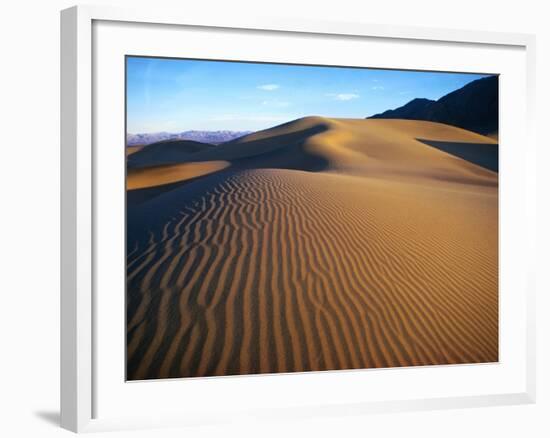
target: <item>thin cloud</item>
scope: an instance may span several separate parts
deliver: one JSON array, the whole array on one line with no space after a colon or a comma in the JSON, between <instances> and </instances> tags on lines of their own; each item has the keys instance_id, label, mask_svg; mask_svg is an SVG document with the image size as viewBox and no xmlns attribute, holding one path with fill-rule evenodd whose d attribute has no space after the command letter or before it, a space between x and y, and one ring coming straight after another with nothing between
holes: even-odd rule
<instances>
[{"instance_id":1,"label":"thin cloud","mask_svg":"<svg viewBox=\"0 0 550 438\"><path fill-rule=\"evenodd\" d=\"M386 89L382 86L375 86L371 87L371 89L376 91L377 90L382 90Z\"/></svg>"},{"instance_id":2,"label":"thin cloud","mask_svg":"<svg viewBox=\"0 0 550 438\"><path fill-rule=\"evenodd\" d=\"M260 85L256 88L266 91L273 91L281 87L277 84L262 84L264 85Z\"/></svg>"},{"instance_id":3,"label":"thin cloud","mask_svg":"<svg viewBox=\"0 0 550 438\"><path fill-rule=\"evenodd\" d=\"M348 101L359 98L360 96L359 94L353 93L329 93L326 95L335 99L335 100L342 101Z\"/></svg>"}]
</instances>

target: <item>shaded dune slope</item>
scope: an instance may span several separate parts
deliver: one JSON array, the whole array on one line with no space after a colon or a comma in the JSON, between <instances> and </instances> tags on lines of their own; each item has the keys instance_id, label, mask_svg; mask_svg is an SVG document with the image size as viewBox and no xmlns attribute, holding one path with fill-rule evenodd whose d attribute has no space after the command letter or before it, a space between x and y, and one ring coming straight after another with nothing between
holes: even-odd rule
<instances>
[{"instance_id":1,"label":"shaded dune slope","mask_svg":"<svg viewBox=\"0 0 550 438\"><path fill-rule=\"evenodd\" d=\"M128 169L143 168L153 166L167 165L184 162L192 154L212 148L212 145L190 140L166 140L137 148L133 147L127 149L138 149L130 154L127 161L127 165Z\"/></svg>"},{"instance_id":2,"label":"shaded dune slope","mask_svg":"<svg viewBox=\"0 0 550 438\"><path fill-rule=\"evenodd\" d=\"M128 203L127 300L127 378L136 379L462 363L494 362L498 360L498 174L419 142L416 138L453 142L495 144L490 138L436 123L395 120L343 120L307 118L220 145L216 155L210 150L195 152L197 162L224 161L231 164L202 177L182 181L140 203Z\"/></svg>"},{"instance_id":3,"label":"shaded dune slope","mask_svg":"<svg viewBox=\"0 0 550 438\"><path fill-rule=\"evenodd\" d=\"M416 139L428 145L439 149L443 151L459 157L492 171L498 172L498 165L499 161L498 146L490 143L476 143L446 142L430 140Z\"/></svg>"},{"instance_id":4,"label":"shaded dune slope","mask_svg":"<svg viewBox=\"0 0 550 438\"><path fill-rule=\"evenodd\" d=\"M192 162L167 165L151 166L146 168L128 169L127 174L127 190L133 190L161 186L176 182L189 180L218 171L227 167L230 163L223 161L211 161L207 162Z\"/></svg>"}]
</instances>

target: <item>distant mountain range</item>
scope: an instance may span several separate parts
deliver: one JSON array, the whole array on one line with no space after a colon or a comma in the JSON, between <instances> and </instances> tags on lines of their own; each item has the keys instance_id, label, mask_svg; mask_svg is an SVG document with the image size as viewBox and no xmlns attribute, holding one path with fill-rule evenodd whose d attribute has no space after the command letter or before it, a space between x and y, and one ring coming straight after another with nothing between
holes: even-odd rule
<instances>
[{"instance_id":1,"label":"distant mountain range","mask_svg":"<svg viewBox=\"0 0 550 438\"><path fill-rule=\"evenodd\" d=\"M398 108L385 111L366 118L381 119L401 119L431 121L442 123L462 128L485 135L491 135L498 134L498 76L490 76L472 82L436 100L417 98ZM127 134L127 146L148 145L155 143L167 141L188 140L213 145L224 143L252 133L254 131L234 131L224 130L210 131L190 130L177 133L163 132L136 134Z\"/></svg>"},{"instance_id":2,"label":"distant mountain range","mask_svg":"<svg viewBox=\"0 0 550 438\"><path fill-rule=\"evenodd\" d=\"M491 76L476 80L444 96L437 101L420 98L414 99L401 107L371 116L370 118L381 119L402 119L432 121L459 127L485 135L498 133L498 76Z\"/></svg>"},{"instance_id":3,"label":"distant mountain range","mask_svg":"<svg viewBox=\"0 0 550 438\"><path fill-rule=\"evenodd\" d=\"M215 145L236 139L252 132L250 131L230 131L226 130L212 131L205 131L191 130L177 133L162 132L139 134L127 134L127 146L146 145L162 141L171 140L188 140Z\"/></svg>"}]
</instances>

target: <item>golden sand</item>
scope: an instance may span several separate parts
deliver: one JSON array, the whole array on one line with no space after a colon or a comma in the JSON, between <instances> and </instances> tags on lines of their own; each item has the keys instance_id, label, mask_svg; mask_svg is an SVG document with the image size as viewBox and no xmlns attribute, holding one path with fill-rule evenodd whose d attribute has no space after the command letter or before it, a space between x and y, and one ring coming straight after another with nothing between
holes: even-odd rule
<instances>
[{"instance_id":1,"label":"golden sand","mask_svg":"<svg viewBox=\"0 0 550 438\"><path fill-rule=\"evenodd\" d=\"M127 176L127 190L155 187L180 181L191 179L209 174L229 166L229 163L224 161L212 161L208 162L193 162L170 165L154 166L146 168L128 169Z\"/></svg>"},{"instance_id":2,"label":"golden sand","mask_svg":"<svg viewBox=\"0 0 550 438\"><path fill-rule=\"evenodd\" d=\"M499 145L487 137L438 123L398 120L350 120L308 117L195 154L198 163L187 163L160 170L149 169L146 179L129 174L129 188L158 185L194 177L188 166L231 162L188 184L163 193L130 212L128 251L128 378L134 379L488 362L498 361L498 174L424 144L416 139ZM132 223L144 215L150 215L141 225Z\"/></svg>"}]
</instances>

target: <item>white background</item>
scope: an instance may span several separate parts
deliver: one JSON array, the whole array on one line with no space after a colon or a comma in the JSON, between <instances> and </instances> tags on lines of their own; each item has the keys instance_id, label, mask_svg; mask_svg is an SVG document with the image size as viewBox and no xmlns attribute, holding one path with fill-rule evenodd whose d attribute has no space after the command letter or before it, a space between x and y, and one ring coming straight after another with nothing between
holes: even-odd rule
<instances>
[{"instance_id":1,"label":"white background","mask_svg":"<svg viewBox=\"0 0 550 438\"><path fill-rule=\"evenodd\" d=\"M7 436L45 437L71 434L57 428L59 393L59 260L59 9L73 5L69 0L27 0L3 6L1 31L0 99L2 152L0 173L2 258L0 328L1 339L0 374L2 381L0 388L0 434ZM381 2L342 0L324 5L320 0L279 0L275 2L241 0L189 2L155 0L154 4L159 6L193 8L226 16L271 14L284 17L399 24L536 33L538 38L537 69L537 124L539 135L538 175L539 179L539 224L549 222L549 178L547 170L550 154L544 135L550 114L548 110L550 66L550 33L543 1L502 2L497 0L448 2L426 0ZM550 244L548 231L540 225L538 235L539 244L538 315L539 392L537 405L352 417L303 420L283 424L275 423L259 428L254 424L206 427L175 431L171 430L111 433L106 436L198 436L202 437L235 436L400 436L445 437L464 436L547 436L550 432L550 384L545 371L550 369L549 321L545 311L550 308L549 283L546 274L549 258L544 248ZM151 6L151 1L134 1L97 2L98 3Z\"/></svg>"},{"instance_id":2,"label":"white background","mask_svg":"<svg viewBox=\"0 0 550 438\"><path fill-rule=\"evenodd\" d=\"M95 31L95 115L94 146L97 168L96 183L95 273L97 365L96 373L97 417L101 420L126 416L149 419L154 413L176 412L182 423L207 415L211 420L230 411L255 414L283 406L301 407L292 414L311 415L316 406L326 403L366 403L370 401L423 399L445 397L525 392L525 258L517 255L525 251L526 238L514 231L525 222L522 210L516 207L524 203L526 178L524 163L526 155L519 146L525 137L524 127L516 121L524 118L525 53L517 49L424 42L347 38L296 34L284 35L286 45L281 45L281 34L255 32L253 39L248 31L219 31L173 26L148 26L98 22ZM416 68L426 70L500 72L501 127L500 186L503 195L500 200L500 282L499 297L500 333L499 364L478 366L420 367L339 372L237 377L224 379L179 379L169 382L124 383L124 348L126 340L123 328L125 267L124 224L124 157L120 149L121 134L124 130L124 57L126 53L152 56L197 57L319 64L357 65L392 68Z\"/></svg>"}]
</instances>

